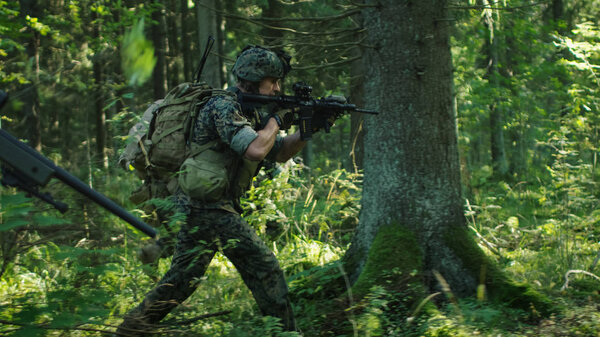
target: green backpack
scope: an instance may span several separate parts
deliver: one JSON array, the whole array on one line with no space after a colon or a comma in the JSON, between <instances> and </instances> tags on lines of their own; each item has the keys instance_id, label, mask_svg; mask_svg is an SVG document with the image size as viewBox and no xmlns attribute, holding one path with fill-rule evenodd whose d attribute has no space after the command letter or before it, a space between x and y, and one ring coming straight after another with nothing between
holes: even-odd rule
<instances>
[{"instance_id":1,"label":"green backpack","mask_svg":"<svg viewBox=\"0 0 600 337\"><path fill-rule=\"evenodd\" d=\"M219 145L220 141L216 140L202 146L190 142L193 126L199 111L211 97L223 95L235 96L235 94L224 90L212 88L205 83L182 83L173 89L162 99L151 104L142 117L141 121L132 128L129 134L134 141L127 145L119 160L120 164L127 168L131 166L144 181L143 185L131 194L130 200L137 204L153 198L163 198L174 193L179 186L189 197L209 202L219 200L229 190L229 180L228 173L233 164L234 158L226 153L218 152L213 149Z\"/></svg>"}]
</instances>

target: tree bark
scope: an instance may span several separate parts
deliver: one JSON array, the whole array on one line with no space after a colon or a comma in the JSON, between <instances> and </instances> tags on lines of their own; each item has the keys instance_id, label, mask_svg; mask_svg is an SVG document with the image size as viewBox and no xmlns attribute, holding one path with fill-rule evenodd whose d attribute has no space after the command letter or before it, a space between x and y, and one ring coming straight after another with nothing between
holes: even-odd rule
<instances>
[{"instance_id":1,"label":"tree bark","mask_svg":"<svg viewBox=\"0 0 600 337\"><path fill-rule=\"evenodd\" d=\"M508 172L508 167L505 150L504 133L503 129L504 125L504 118L500 102L497 97L493 97L494 102L489 105L490 113L489 115L490 129L491 158L493 171L496 176L501 178L506 176ZM492 14L488 13L484 19L488 34L487 46L488 58L488 72L487 74L488 82L491 88L500 89L499 73L498 66L499 61L498 40L498 33Z\"/></svg>"},{"instance_id":2,"label":"tree bark","mask_svg":"<svg viewBox=\"0 0 600 337\"><path fill-rule=\"evenodd\" d=\"M106 60L104 59L100 41L101 37L101 23L97 20L100 20L96 12L92 12L91 21L92 31L92 35L96 42L96 48L93 60L94 94L95 121L96 135L96 154L100 159L104 168L108 168L108 157L106 147L106 113L104 107L105 100L103 87L104 83L104 67L103 65Z\"/></svg>"},{"instance_id":3,"label":"tree bark","mask_svg":"<svg viewBox=\"0 0 600 337\"><path fill-rule=\"evenodd\" d=\"M215 16L216 20L216 29L217 33L215 45L216 45L218 56L218 63L220 80L223 85L228 82L226 75L227 70L225 66L223 55L225 55L225 49L226 51L225 43L226 39L224 29L225 31L225 20L222 14L220 14L224 12L224 5L221 1L217 1L216 6L217 12Z\"/></svg>"},{"instance_id":4,"label":"tree bark","mask_svg":"<svg viewBox=\"0 0 600 337\"><path fill-rule=\"evenodd\" d=\"M197 60L194 60L195 63L199 63L201 54L202 56L209 36L215 37L215 45L217 45L221 42L217 40L218 36L216 15L214 11L210 10L215 8L215 0L197 0L196 6L197 10L198 40L199 51ZM223 87L221 70L219 66L219 58L209 54L202 73L202 79L210 85L214 87L221 88ZM211 53L212 54L216 53L215 52L214 48Z\"/></svg>"},{"instance_id":5,"label":"tree bark","mask_svg":"<svg viewBox=\"0 0 600 337\"><path fill-rule=\"evenodd\" d=\"M379 111L381 115L364 117L365 136L364 181L360 222L350 247L343 259L355 296L364 295L373 285L402 284L414 283L415 287L406 287L405 291L413 292L412 300L420 301L428 290L439 289L441 277L447 282L453 295L465 296L474 295L477 287L481 284L498 296L508 296L505 301L526 309L534 301L538 310L546 309L524 294L528 288L514 285L490 262L469 234L463 213L457 140L457 127L453 101L452 68L449 40L449 22L446 10L447 2L434 0L414 1L379 0L367 2L377 6L364 9L365 28L369 31L367 39L375 47L366 50L363 59L365 70L365 105ZM385 283L391 276L393 282Z\"/></svg>"},{"instance_id":6,"label":"tree bark","mask_svg":"<svg viewBox=\"0 0 600 337\"><path fill-rule=\"evenodd\" d=\"M357 172L363 169L364 153L364 130L363 125L364 121L363 114L355 112L351 114L350 150L350 154L353 170ZM359 59L352 64L350 72L350 97L351 103L361 107L366 105L365 104L363 85L364 77L364 70L362 60ZM362 54L362 51L358 48L356 48L356 55Z\"/></svg>"},{"instance_id":7,"label":"tree bark","mask_svg":"<svg viewBox=\"0 0 600 337\"><path fill-rule=\"evenodd\" d=\"M272 29L268 27L262 28L262 34L265 46L281 45L284 35L282 30ZM284 8L282 4L277 0L267 0L267 6L263 8L263 12L262 16L270 18L277 18L285 16ZM282 26L281 21L272 21L269 26L278 27Z\"/></svg>"},{"instance_id":8,"label":"tree bark","mask_svg":"<svg viewBox=\"0 0 600 337\"><path fill-rule=\"evenodd\" d=\"M179 42L180 30L177 23L181 22L180 13L177 9L177 0L169 0L169 7L167 12L168 34L168 74L168 88L174 88L180 81L180 53Z\"/></svg>"},{"instance_id":9,"label":"tree bark","mask_svg":"<svg viewBox=\"0 0 600 337\"><path fill-rule=\"evenodd\" d=\"M192 62L191 43L191 35L192 35L190 22L190 18L188 4L188 0L180 0L181 22L181 28L182 32L181 37L181 52L183 56L183 61L184 81L191 81L194 67Z\"/></svg>"},{"instance_id":10,"label":"tree bark","mask_svg":"<svg viewBox=\"0 0 600 337\"><path fill-rule=\"evenodd\" d=\"M165 28L166 24L164 7L161 1L155 0L154 5L155 3L156 8L152 15L154 23L152 27L152 38L155 48L157 60L153 74L153 84L154 98L158 99L162 98L166 95L167 87L166 52L166 45L165 40L166 36Z\"/></svg>"},{"instance_id":11,"label":"tree bark","mask_svg":"<svg viewBox=\"0 0 600 337\"><path fill-rule=\"evenodd\" d=\"M32 69L28 84L26 84L22 90L24 93L22 97L23 104L23 114L25 117L22 122L29 142L29 145L39 151L41 151L42 145L42 133L39 96L37 86L39 82L40 66L40 33L28 27L27 32L31 34L31 38L26 45L26 52L28 59L27 61L32 64ZM19 0L21 10L20 15L23 17L27 16L40 19L42 14L42 10L38 4L37 0Z\"/></svg>"}]
</instances>

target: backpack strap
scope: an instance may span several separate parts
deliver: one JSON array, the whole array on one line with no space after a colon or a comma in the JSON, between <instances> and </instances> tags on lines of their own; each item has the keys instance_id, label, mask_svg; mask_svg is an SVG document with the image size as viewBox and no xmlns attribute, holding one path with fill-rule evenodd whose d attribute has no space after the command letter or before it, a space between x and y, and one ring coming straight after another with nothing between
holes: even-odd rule
<instances>
[{"instance_id":1,"label":"backpack strap","mask_svg":"<svg viewBox=\"0 0 600 337\"><path fill-rule=\"evenodd\" d=\"M200 145L193 144L192 150L189 156L191 158L205 151L218 144L221 141L218 139L214 139L204 144Z\"/></svg>"},{"instance_id":2,"label":"backpack strap","mask_svg":"<svg viewBox=\"0 0 600 337\"><path fill-rule=\"evenodd\" d=\"M155 138L153 142L156 143L157 143L163 138L175 132L184 128L184 126L182 125L178 125L176 126L166 130L161 134L156 137Z\"/></svg>"},{"instance_id":3,"label":"backpack strap","mask_svg":"<svg viewBox=\"0 0 600 337\"><path fill-rule=\"evenodd\" d=\"M229 91L220 89L212 89L211 94L204 97L198 102L192 105L192 110L190 115L190 119L191 123L189 123L189 129L185 131L187 136L186 143L191 145L191 140L193 135L195 124L197 121L198 114L202 106L208 102L212 98L218 96L226 96L235 97L235 94Z\"/></svg>"}]
</instances>

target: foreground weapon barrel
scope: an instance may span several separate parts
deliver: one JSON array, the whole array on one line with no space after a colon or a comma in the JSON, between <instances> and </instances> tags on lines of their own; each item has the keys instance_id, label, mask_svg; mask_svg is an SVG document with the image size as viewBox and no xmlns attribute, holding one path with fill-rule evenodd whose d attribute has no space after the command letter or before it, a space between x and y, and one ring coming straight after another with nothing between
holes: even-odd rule
<instances>
[{"instance_id":1,"label":"foreground weapon barrel","mask_svg":"<svg viewBox=\"0 0 600 337\"><path fill-rule=\"evenodd\" d=\"M11 171L26 184L31 185L45 186L53 175L54 176L77 191L119 217L152 238L156 237L157 233L152 227L138 219L102 194L94 190L74 176L69 173L65 170L55 165L54 163L14 137L4 130L0 129L0 160L9 166ZM64 212L67 208L65 204L57 203L59 211Z\"/></svg>"}]
</instances>

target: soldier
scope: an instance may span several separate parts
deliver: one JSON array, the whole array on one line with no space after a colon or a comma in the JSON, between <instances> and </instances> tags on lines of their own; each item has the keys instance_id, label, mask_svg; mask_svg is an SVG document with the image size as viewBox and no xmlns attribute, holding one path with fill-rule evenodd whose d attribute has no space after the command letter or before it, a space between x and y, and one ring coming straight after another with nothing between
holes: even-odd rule
<instances>
[{"instance_id":1,"label":"soldier","mask_svg":"<svg viewBox=\"0 0 600 337\"><path fill-rule=\"evenodd\" d=\"M117 330L120 335L142 335L194 292L198 281L203 275L216 252L221 251L234 265L251 291L262 314L280 318L285 330L296 330L294 315L288 296L288 289L283 273L275 256L240 215L239 198L248 187L261 162L266 159L285 163L305 145L298 132L284 137L279 135L279 130L288 127L289 111L243 110L234 95L218 95L213 97L201 108L197 119L193 125L192 142L200 146L215 141L214 148L235 163L228 167L228 176L233 177L229 192L220 200L209 202L197 200L180 191L174 196L177 203L187 215L187 219L177 236L177 242L171 266L155 288L148 293L142 303L128 313ZM234 93L253 93L265 95L276 95L280 90L280 82L290 69L288 55L280 54L259 46L248 46L239 55L233 68L233 73L238 79L237 86L231 89Z\"/></svg>"}]
</instances>

